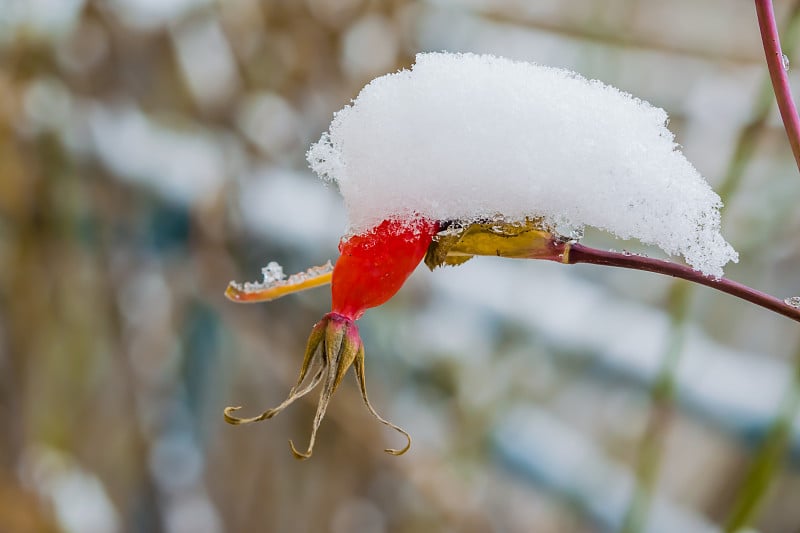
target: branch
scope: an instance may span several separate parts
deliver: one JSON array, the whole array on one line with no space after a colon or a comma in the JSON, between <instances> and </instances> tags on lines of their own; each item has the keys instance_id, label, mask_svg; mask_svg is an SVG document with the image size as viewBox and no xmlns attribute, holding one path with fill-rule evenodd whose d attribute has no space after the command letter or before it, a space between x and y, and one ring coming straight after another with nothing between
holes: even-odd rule
<instances>
[{"instance_id":1,"label":"branch","mask_svg":"<svg viewBox=\"0 0 800 533\"><path fill-rule=\"evenodd\" d=\"M784 301L734 281L724 278L712 278L686 266L667 261L630 254L600 250L577 244L565 244L563 262L569 264L585 263L618 267L652 272L679 278L716 289L782 315L800 323L800 308L789 305Z\"/></svg>"},{"instance_id":2,"label":"branch","mask_svg":"<svg viewBox=\"0 0 800 533\"><path fill-rule=\"evenodd\" d=\"M773 6L771 0L755 0L758 22L766 57L769 73L784 126L799 170L800 168L800 121L795 104L793 100L780 44Z\"/></svg>"},{"instance_id":3,"label":"branch","mask_svg":"<svg viewBox=\"0 0 800 533\"><path fill-rule=\"evenodd\" d=\"M433 240L424 259L425 263L431 270L444 265L459 265L474 256L496 256L509 258L550 260L566 264L586 263L647 271L682 279L716 289L800 322L800 307L793 297L784 301L734 281L724 278L713 278L687 266L664 260L654 259L634 254L608 251L588 247L556 236L538 219L526 219L525 223L506 223L502 221L478 222L462 227L449 227L446 232L442 232Z\"/></svg>"}]
</instances>

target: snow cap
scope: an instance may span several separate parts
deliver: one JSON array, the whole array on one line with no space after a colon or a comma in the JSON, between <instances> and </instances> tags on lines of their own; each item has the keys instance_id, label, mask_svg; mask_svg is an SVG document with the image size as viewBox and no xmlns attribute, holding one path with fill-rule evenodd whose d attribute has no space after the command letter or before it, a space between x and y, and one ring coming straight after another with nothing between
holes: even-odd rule
<instances>
[{"instance_id":1,"label":"snow cap","mask_svg":"<svg viewBox=\"0 0 800 533\"><path fill-rule=\"evenodd\" d=\"M382 76L366 85L352 103L335 114L329 130L306 154L313 170L321 177L336 183L345 200L351 232L363 232L386 218L420 215L437 220L473 221L501 216L506 222L541 216L549 226L579 230L588 225L608 231L622 239L634 238L660 247L669 254L681 254L690 266L708 275L721 276L723 265L739 256L720 234L720 199L680 151L667 127L667 112L597 80L588 80L573 72L488 55L428 53L418 55L412 69Z\"/></svg>"}]
</instances>

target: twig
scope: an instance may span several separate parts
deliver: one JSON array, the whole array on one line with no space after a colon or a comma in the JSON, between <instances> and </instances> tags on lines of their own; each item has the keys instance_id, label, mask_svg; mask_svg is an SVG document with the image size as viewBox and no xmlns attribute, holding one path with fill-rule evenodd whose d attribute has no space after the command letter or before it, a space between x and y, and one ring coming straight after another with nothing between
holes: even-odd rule
<instances>
[{"instance_id":1,"label":"twig","mask_svg":"<svg viewBox=\"0 0 800 533\"><path fill-rule=\"evenodd\" d=\"M731 533L738 531L753 521L771 485L776 471L786 452L790 438L791 430L800 405L800 350L798 350L797 359L792 385L783 398L780 410L748 471L742 487L736 498L733 510L726 524L725 531ZM800 122L790 89L777 29L772 2L768 0L755 0L757 16L771 81L784 125L796 162L800 169ZM800 5L795 2L790 19L788 35L790 39L796 35L797 30L794 25L800 12Z\"/></svg>"},{"instance_id":2,"label":"twig","mask_svg":"<svg viewBox=\"0 0 800 533\"><path fill-rule=\"evenodd\" d=\"M771 80L783 123L799 170L800 168L800 120L790 89L787 72L784 66L784 57L781 47L773 7L771 0L755 0L756 9L759 27L765 52L766 60Z\"/></svg>"},{"instance_id":3,"label":"twig","mask_svg":"<svg viewBox=\"0 0 800 533\"><path fill-rule=\"evenodd\" d=\"M665 437L669 429L674 411L674 389L676 374L684 348L686 328L689 317L689 305L695 286L682 280L676 280L670 290L670 340L663 356L658 380L651 390L651 410L646 428L639 446L639 455L636 468L637 484L627 512L622 533L639 533L645 530L650 503L659 472ZM751 160L775 102L771 81L768 76L764 81L758 95L752 120L740 131L734 152L717 192L726 206L739 189L747 166ZM781 31L787 48L793 49L798 36L798 26L800 22L800 0L794 0L785 28ZM753 492L745 486L742 492ZM723 223L727 212L722 211Z\"/></svg>"},{"instance_id":4,"label":"twig","mask_svg":"<svg viewBox=\"0 0 800 533\"><path fill-rule=\"evenodd\" d=\"M565 244L565 253L562 261L569 264L586 263L618 267L652 272L687 280L698 284L707 286L726 293L782 315L800 323L800 308L796 308L777 298L726 278L712 278L686 266L667 261L630 254L595 249L577 243L571 245Z\"/></svg>"}]
</instances>

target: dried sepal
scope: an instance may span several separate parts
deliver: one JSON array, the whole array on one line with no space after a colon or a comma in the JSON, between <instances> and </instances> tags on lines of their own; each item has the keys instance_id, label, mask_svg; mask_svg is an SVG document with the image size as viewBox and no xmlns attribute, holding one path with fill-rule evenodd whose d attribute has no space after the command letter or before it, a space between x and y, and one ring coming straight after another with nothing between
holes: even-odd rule
<instances>
[{"instance_id":1,"label":"dried sepal","mask_svg":"<svg viewBox=\"0 0 800 533\"><path fill-rule=\"evenodd\" d=\"M399 449L387 448L383 450L392 455L398 456L404 454L410 449L412 441L410 434L400 427L386 420L378 414L371 404L368 398L365 380L365 353L363 345L356 356L354 367L362 398L370 413L381 423L399 432L406 438L407 442L405 446Z\"/></svg>"},{"instance_id":2,"label":"dried sepal","mask_svg":"<svg viewBox=\"0 0 800 533\"><path fill-rule=\"evenodd\" d=\"M326 264L312 267L303 272L297 273L285 278L281 268L277 263L271 263L263 269L264 280L260 282L249 282L239 283L231 280L224 294L228 299L240 303L251 303L271 301L286 295L329 284L332 278L333 266L329 260Z\"/></svg>"},{"instance_id":3,"label":"dried sepal","mask_svg":"<svg viewBox=\"0 0 800 533\"><path fill-rule=\"evenodd\" d=\"M304 396L318 385L324 374L324 364L320 361L320 368L308 384L304 388L302 385L309 373L310 368L317 358L315 356L319 350L321 341L325 335L326 329L326 323L324 319L314 326L308 340L303 362L297 381L290 391L287 397L281 404L254 417L244 418L237 417L231 414L239 410L242 406L226 407L223 412L225 421L233 425L238 425L251 423L269 419L279 413L298 399Z\"/></svg>"},{"instance_id":4,"label":"dried sepal","mask_svg":"<svg viewBox=\"0 0 800 533\"><path fill-rule=\"evenodd\" d=\"M425 257L425 264L432 270L441 266L455 266L463 263L475 256L497 256L511 258L535 258L560 260L564 240L559 236L539 218L529 218L522 222L507 222L502 219L478 222L463 225L457 222L451 223L435 236Z\"/></svg>"},{"instance_id":5,"label":"dried sepal","mask_svg":"<svg viewBox=\"0 0 800 533\"><path fill-rule=\"evenodd\" d=\"M291 452L298 459L307 459L312 455L317 433L333 394L342 380L347 370L352 364L361 346L361 342L356 325L348 319L329 313L324 334L324 343L320 352L323 359L323 370L325 374L323 385L312 426L311 434L306 452L299 452L293 442L289 441Z\"/></svg>"},{"instance_id":6,"label":"dried sepal","mask_svg":"<svg viewBox=\"0 0 800 533\"><path fill-rule=\"evenodd\" d=\"M291 389L287 398L278 406L251 418L239 418L233 415L240 407L228 407L223 411L226 422L236 425L251 423L271 418L322 383L322 388L318 402L307 449L303 452L299 451L293 441L289 441L291 452L298 459L307 459L312 455L317 433L332 397L350 367L355 365L355 372L365 404L373 416L382 423L402 433L409 442L402 450L387 449L388 454L399 455L409 450L411 440L408 433L378 415L368 400L364 378L364 348L354 321L337 313L330 313L312 328L297 382Z\"/></svg>"},{"instance_id":7,"label":"dried sepal","mask_svg":"<svg viewBox=\"0 0 800 533\"><path fill-rule=\"evenodd\" d=\"M226 422L233 425L239 425L251 423L269 419L277 415L296 400L304 396L318 385L324 375L321 369L309 383L306 387L298 390L293 388L286 399L276 407L268 410L254 417L244 418L238 418L232 414L242 408L240 406L231 406L224 409L223 415Z\"/></svg>"}]
</instances>

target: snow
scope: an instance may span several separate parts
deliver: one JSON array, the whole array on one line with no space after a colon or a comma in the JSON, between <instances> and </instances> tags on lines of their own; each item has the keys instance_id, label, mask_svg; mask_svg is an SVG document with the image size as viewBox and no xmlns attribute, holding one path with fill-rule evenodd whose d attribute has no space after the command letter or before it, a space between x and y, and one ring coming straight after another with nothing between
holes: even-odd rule
<instances>
[{"instance_id":1,"label":"snow","mask_svg":"<svg viewBox=\"0 0 800 533\"><path fill-rule=\"evenodd\" d=\"M262 273L264 280L264 284L271 284L275 283L280 282L285 279L285 275L282 266L276 262L272 261L266 267L262 268Z\"/></svg>"},{"instance_id":2,"label":"snow","mask_svg":"<svg viewBox=\"0 0 800 533\"><path fill-rule=\"evenodd\" d=\"M539 215L552 227L578 230L587 225L611 232L621 239L636 238L645 243L657 245L670 254L681 254L691 266L708 275L721 276L723 265L739 256L720 234L720 199L679 150L669 129L665 111L598 81L586 79L573 72L485 55L433 53L418 55L412 69L382 76L369 83L352 103L336 113L328 131L307 153L311 167L320 177L337 183L348 211L350 232L361 232L389 217L406 217L417 214L439 220L471 221L499 217L512 222Z\"/></svg>"},{"instance_id":3,"label":"snow","mask_svg":"<svg viewBox=\"0 0 800 533\"><path fill-rule=\"evenodd\" d=\"M333 266L330 260L322 265L309 267L306 271L293 274L287 278L281 265L276 262L272 261L266 267L262 268L263 281L259 282L248 282L240 283L233 281L229 282L235 289L244 293L254 293L264 291L268 289L283 287L293 287L304 283L314 278L318 278L333 271Z\"/></svg>"}]
</instances>

